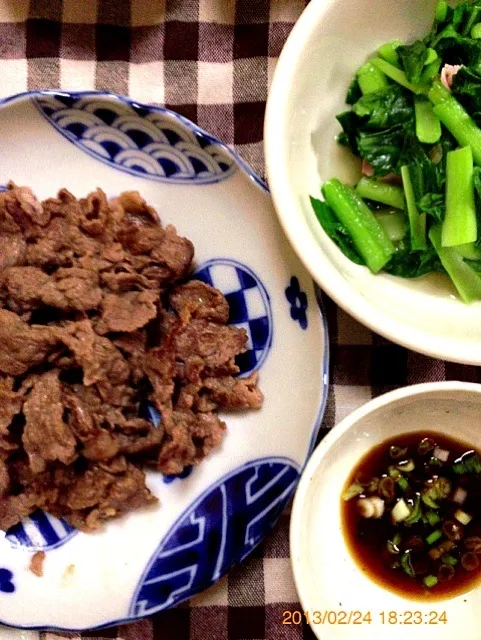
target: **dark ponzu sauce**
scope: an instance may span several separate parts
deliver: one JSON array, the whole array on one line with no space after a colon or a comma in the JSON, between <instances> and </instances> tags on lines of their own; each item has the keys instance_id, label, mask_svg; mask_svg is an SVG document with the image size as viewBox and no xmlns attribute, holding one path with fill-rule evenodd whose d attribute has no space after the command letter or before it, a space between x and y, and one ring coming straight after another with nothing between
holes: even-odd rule
<instances>
[{"instance_id":1,"label":"dark ponzu sauce","mask_svg":"<svg viewBox=\"0 0 481 640\"><path fill-rule=\"evenodd\" d=\"M481 576L481 455L467 444L434 432L415 432L387 440L369 451L359 462L346 483L341 501L343 531L352 555L361 569L382 586L409 598L431 600L450 598L473 589Z\"/></svg>"}]
</instances>

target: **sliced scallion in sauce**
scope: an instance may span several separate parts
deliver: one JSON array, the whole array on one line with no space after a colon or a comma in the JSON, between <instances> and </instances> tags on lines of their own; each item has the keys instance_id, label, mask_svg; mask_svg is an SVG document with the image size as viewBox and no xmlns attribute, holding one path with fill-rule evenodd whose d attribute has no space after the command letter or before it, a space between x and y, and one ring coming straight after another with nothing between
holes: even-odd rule
<instances>
[{"instance_id":1,"label":"sliced scallion in sauce","mask_svg":"<svg viewBox=\"0 0 481 640\"><path fill-rule=\"evenodd\" d=\"M415 432L386 441L366 454L353 471L342 497L343 528L354 559L372 578L391 590L407 595L432 599L469 590L481 575L481 456L471 447L443 435L430 432Z\"/></svg>"}]
</instances>

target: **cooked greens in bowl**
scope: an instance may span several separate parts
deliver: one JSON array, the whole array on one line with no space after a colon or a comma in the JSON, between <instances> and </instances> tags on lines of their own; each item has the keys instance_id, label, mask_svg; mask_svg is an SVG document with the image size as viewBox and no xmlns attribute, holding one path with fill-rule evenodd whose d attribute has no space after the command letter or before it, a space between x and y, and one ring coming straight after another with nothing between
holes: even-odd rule
<instances>
[{"instance_id":1,"label":"cooked greens in bowl","mask_svg":"<svg viewBox=\"0 0 481 640\"><path fill-rule=\"evenodd\" d=\"M359 68L348 90L346 101L350 108L336 117L343 128L337 140L362 160L362 174L354 189L333 177L322 185L323 201L311 197L313 209L323 229L349 259L358 264L365 265L375 274L382 270L393 275L412 279L433 272L447 273L463 302L470 303L481 298L481 2L465 2L452 9L445 0L438 0L433 25L423 39L407 44L395 39L379 47L375 55Z\"/></svg>"}]
</instances>

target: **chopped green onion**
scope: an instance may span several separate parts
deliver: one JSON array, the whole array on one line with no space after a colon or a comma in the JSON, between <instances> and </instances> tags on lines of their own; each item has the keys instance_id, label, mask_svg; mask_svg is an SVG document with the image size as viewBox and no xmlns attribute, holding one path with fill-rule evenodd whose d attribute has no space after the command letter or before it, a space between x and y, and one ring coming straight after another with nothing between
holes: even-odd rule
<instances>
[{"instance_id":1,"label":"chopped green onion","mask_svg":"<svg viewBox=\"0 0 481 640\"><path fill-rule=\"evenodd\" d=\"M438 477L433 481L426 484L421 497L423 502L432 509L438 509L439 505L437 501L447 498L451 490L451 484L449 480L443 477Z\"/></svg>"},{"instance_id":2,"label":"chopped green onion","mask_svg":"<svg viewBox=\"0 0 481 640\"><path fill-rule=\"evenodd\" d=\"M362 177L355 189L361 198L375 201L399 209L404 209L404 193L402 188L398 186L385 183L372 178ZM390 447L396 449L399 447Z\"/></svg>"},{"instance_id":3,"label":"chopped green onion","mask_svg":"<svg viewBox=\"0 0 481 640\"><path fill-rule=\"evenodd\" d=\"M430 492L427 491L422 493L421 498L424 503L425 504L432 509L438 509L439 507L438 503L434 500Z\"/></svg>"},{"instance_id":4,"label":"chopped green onion","mask_svg":"<svg viewBox=\"0 0 481 640\"><path fill-rule=\"evenodd\" d=\"M393 466L389 466L388 471L388 475L395 480L399 479L399 478L401 475L400 471Z\"/></svg>"},{"instance_id":5,"label":"chopped green onion","mask_svg":"<svg viewBox=\"0 0 481 640\"><path fill-rule=\"evenodd\" d=\"M432 575L427 575L429 576L424 577L423 581L424 585L428 588L432 588L438 584L438 579L436 576Z\"/></svg>"},{"instance_id":6,"label":"chopped green onion","mask_svg":"<svg viewBox=\"0 0 481 640\"><path fill-rule=\"evenodd\" d=\"M432 451L433 451L436 445L436 443L430 438L426 438L428 437L422 439L418 447L418 451L419 455L426 455Z\"/></svg>"},{"instance_id":7,"label":"chopped green onion","mask_svg":"<svg viewBox=\"0 0 481 640\"><path fill-rule=\"evenodd\" d=\"M439 523L441 519L439 515L433 511L428 511L426 514L427 522L430 526L434 526L438 523Z\"/></svg>"},{"instance_id":8,"label":"chopped green onion","mask_svg":"<svg viewBox=\"0 0 481 640\"><path fill-rule=\"evenodd\" d=\"M392 554L399 554L400 552L400 544L402 540L401 534L397 533L393 538L392 540L388 540L387 545L388 552Z\"/></svg>"},{"instance_id":9,"label":"chopped green onion","mask_svg":"<svg viewBox=\"0 0 481 640\"><path fill-rule=\"evenodd\" d=\"M417 523L421 519L422 515L421 499L420 495L417 495L415 501L413 508L409 516L404 520L404 524L411 525Z\"/></svg>"},{"instance_id":10,"label":"chopped green onion","mask_svg":"<svg viewBox=\"0 0 481 640\"><path fill-rule=\"evenodd\" d=\"M478 455L474 452L468 452L455 461L453 465L453 471L457 474L462 475L468 473L481 473L481 462Z\"/></svg>"},{"instance_id":11,"label":"chopped green onion","mask_svg":"<svg viewBox=\"0 0 481 640\"><path fill-rule=\"evenodd\" d=\"M442 466L442 465L441 461L433 456L432 456L429 461L429 464L432 466Z\"/></svg>"},{"instance_id":12,"label":"chopped green onion","mask_svg":"<svg viewBox=\"0 0 481 640\"><path fill-rule=\"evenodd\" d=\"M457 509L455 513L454 512L454 517L463 525L468 525L470 521L471 521L473 516L467 513L460 509Z\"/></svg>"},{"instance_id":13,"label":"chopped green onion","mask_svg":"<svg viewBox=\"0 0 481 640\"><path fill-rule=\"evenodd\" d=\"M401 476L397 479L397 483L401 490L404 492L408 489L409 485L409 483L407 479L405 477Z\"/></svg>"},{"instance_id":14,"label":"chopped green onion","mask_svg":"<svg viewBox=\"0 0 481 640\"><path fill-rule=\"evenodd\" d=\"M446 478L441 476L435 479L432 486L436 493L437 498L444 499L448 497L451 491L452 486L450 481Z\"/></svg>"},{"instance_id":15,"label":"chopped green onion","mask_svg":"<svg viewBox=\"0 0 481 640\"><path fill-rule=\"evenodd\" d=\"M416 200L411 180L408 166L402 166L401 172L410 226L411 242L413 250L423 250L427 248L426 239L426 213L419 214L416 204Z\"/></svg>"},{"instance_id":16,"label":"chopped green onion","mask_svg":"<svg viewBox=\"0 0 481 640\"><path fill-rule=\"evenodd\" d=\"M434 531L425 538L427 545L431 545L442 537L443 533L440 529Z\"/></svg>"},{"instance_id":17,"label":"chopped green onion","mask_svg":"<svg viewBox=\"0 0 481 640\"><path fill-rule=\"evenodd\" d=\"M410 515L411 511L408 505L405 500L402 498L397 502L392 510L391 515L394 522L397 523L405 520Z\"/></svg>"},{"instance_id":18,"label":"chopped green onion","mask_svg":"<svg viewBox=\"0 0 481 640\"><path fill-rule=\"evenodd\" d=\"M401 566L407 575L411 577L415 577L415 573L411 563L410 553L408 552L404 552L401 556Z\"/></svg>"},{"instance_id":19,"label":"chopped green onion","mask_svg":"<svg viewBox=\"0 0 481 640\"><path fill-rule=\"evenodd\" d=\"M450 540L446 540L434 548L429 551L429 555L433 560L437 560L442 557L446 554L450 552L455 546L454 542Z\"/></svg>"},{"instance_id":20,"label":"chopped green onion","mask_svg":"<svg viewBox=\"0 0 481 640\"><path fill-rule=\"evenodd\" d=\"M449 554L442 556L442 562L446 564L451 566L455 566L458 562L457 558Z\"/></svg>"},{"instance_id":21,"label":"chopped green onion","mask_svg":"<svg viewBox=\"0 0 481 640\"><path fill-rule=\"evenodd\" d=\"M464 545L466 549L473 552L477 554L481 554L481 538L478 536L469 536L471 537L467 537L464 541Z\"/></svg>"},{"instance_id":22,"label":"chopped green onion","mask_svg":"<svg viewBox=\"0 0 481 640\"><path fill-rule=\"evenodd\" d=\"M414 471L415 467L415 463L412 459L408 459L408 460L402 462L396 465L396 468L402 472L408 473Z\"/></svg>"},{"instance_id":23,"label":"chopped green onion","mask_svg":"<svg viewBox=\"0 0 481 640\"><path fill-rule=\"evenodd\" d=\"M399 67L399 59L397 54L396 49L403 44L401 40L397 39L386 43L380 46L377 53L382 58L394 66Z\"/></svg>"},{"instance_id":24,"label":"chopped green onion","mask_svg":"<svg viewBox=\"0 0 481 640\"><path fill-rule=\"evenodd\" d=\"M342 497L343 501L348 501L357 496L363 493L364 488L359 482L353 482L348 488L348 489L343 492Z\"/></svg>"},{"instance_id":25,"label":"chopped green onion","mask_svg":"<svg viewBox=\"0 0 481 640\"><path fill-rule=\"evenodd\" d=\"M392 477L387 476L382 478L379 483L378 491L380 496L386 500L387 502L391 502L395 497L395 482Z\"/></svg>"}]
</instances>

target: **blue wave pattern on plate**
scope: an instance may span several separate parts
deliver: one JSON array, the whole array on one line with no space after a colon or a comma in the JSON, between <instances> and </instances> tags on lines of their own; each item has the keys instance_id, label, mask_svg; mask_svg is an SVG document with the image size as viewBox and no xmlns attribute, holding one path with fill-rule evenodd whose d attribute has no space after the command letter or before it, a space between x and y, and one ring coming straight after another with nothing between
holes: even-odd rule
<instances>
[{"instance_id":1,"label":"blue wave pattern on plate","mask_svg":"<svg viewBox=\"0 0 481 640\"><path fill-rule=\"evenodd\" d=\"M228 258L217 258L208 261L200 265L195 272L194 277L220 290L224 295L229 303L230 311L229 322L245 330L248 336L247 351L236 358L236 363L240 369L240 376L244 378L260 368L265 360L272 346L273 332L273 323L270 299L266 289L261 280L254 271L244 264Z\"/></svg>"},{"instance_id":2,"label":"blue wave pattern on plate","mask_svg":"<svg viewBox=\"0 0 481 640\"><path fill-rule=\"evenodd\" d=\"M226 179L236 171L236 163L215 139L195 129L190 129L164 109L137 105L136 103L115 99L106 100L94 95L60 94L40 95L33 100L44 117L61 133L78 147L104 163L135 176L175 183L211 184Z\"/></svg>"},{"instance_id":3,"label":"blue wave pattern on plate","mask_svg":"<svg viewBox=\"0 0 481 640\"><path fill-rule=\"evenodd\" d=\"M24 547L34 550L49 550L63 545L78 532L66 522L55 517L40 510L37 510L28 517L22 520L22 522L10 528L6 534L6 538L10 543L12 547Z\"/></svg>"},{"instance_id":4,"label":"blue wave pattern on plate","mask_svg":"<svg viewBox=\"0 0 481 640\"><path fill-rule=\"evenodd\" d=\"M262 539L266 532L277 520L287 500L294 490L300 474L293 462L283 458L266 458L245 465L233 471L207 490L180 518L168 534L152 558L136 590L129 613L133 616L150 615L192 596L214 583L235 563L242 561Z\"/></svg>"}]
</instances>

